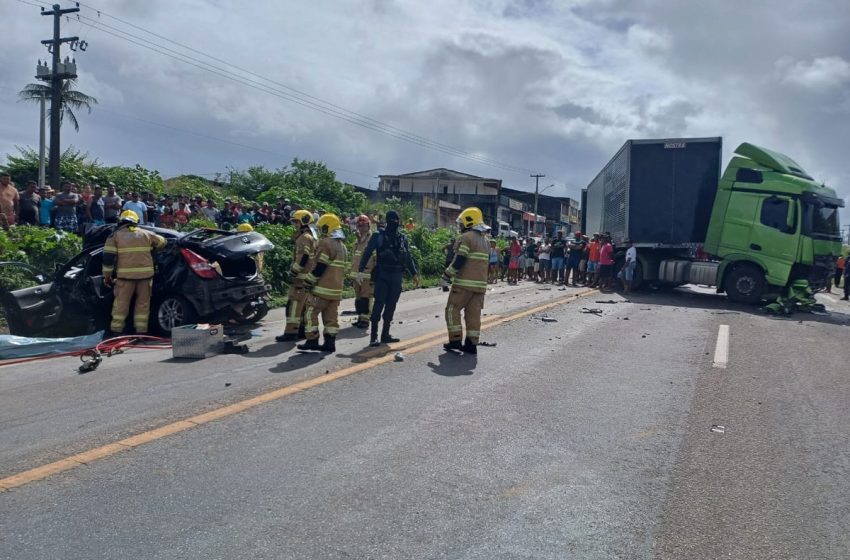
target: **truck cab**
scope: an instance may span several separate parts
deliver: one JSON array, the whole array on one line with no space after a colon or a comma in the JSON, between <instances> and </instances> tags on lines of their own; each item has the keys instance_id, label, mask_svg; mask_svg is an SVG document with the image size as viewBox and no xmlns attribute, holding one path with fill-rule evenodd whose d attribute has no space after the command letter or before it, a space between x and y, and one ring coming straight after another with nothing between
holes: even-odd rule
<instances>
[{"instance_id":1,"label":"truck cab","mask_svg":"<svg viewBox=\"0 0 850 560\"><path fill-rule=\"evenodd\" d=\"M720 180L704 245L705 251L721 261L718 273L718 291L725 291L731 299L747 302L757 302L766 292L779 290L795 280L806 279L815 290L824 286L832 264L840 253L842 245L839 229L838 208L845 206L833 189L818 184L792 159L782 154L744 142L739 146Z\"/></svg>"}]
</instances>

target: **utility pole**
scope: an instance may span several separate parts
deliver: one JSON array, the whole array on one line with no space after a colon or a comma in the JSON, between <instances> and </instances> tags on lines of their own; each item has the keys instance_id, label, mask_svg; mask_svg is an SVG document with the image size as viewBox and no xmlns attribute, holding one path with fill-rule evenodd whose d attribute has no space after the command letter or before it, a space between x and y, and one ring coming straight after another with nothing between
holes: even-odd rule
<instances>
[{"instance_id":1,"label":"utility pole","mask_svg":"<svg viewBox=\"0 0 850 560\"><path fill-rule=\"evenodd\" d=\"M545 174L532 174L529 176L535 178L535 188L534 211L534 217L533 215L534 223L534 230L536 234L536 225L538 208L539 188L539 178L545 177Z\"/></svg>"},{"instance_id":2,"label":"utility pole","mask_svg":"<svg viewBox=\"0 0 850 560\"><path fill-rule=\"evenodd\" d=\"M52 66L49 74L44 73L39 69L36 77L50 82L51 86L49 173L49 184L57 189L60 185L60 132L61 98L63 79L76 79L76 64L67 57L63 63L61 59L61 44L70 42L72 50L79 48L85 51L85 43L80 43L78 37L70 37L62 38L60 33L61 19L63 15L80 11L78 7L62 9L59 4L54 4L51 11L46 11L42 8L41 14L45 16L53 16L53 38L49 40L44 40L40 43L47 45L49 51L52 55Z\"/></svg>"},{"instance_id":3,"label":"utility pole","mask_svg":"<svg viewBox=\"0 0 850 560\"><path fill-rule=\"evenodd\" d=\"M41 188L45 186L45 164L46 136L46 94L41 94L39 106L40 112L39 148L39 172L38 179L39 187Z\"/></svg>"}]
</instances>

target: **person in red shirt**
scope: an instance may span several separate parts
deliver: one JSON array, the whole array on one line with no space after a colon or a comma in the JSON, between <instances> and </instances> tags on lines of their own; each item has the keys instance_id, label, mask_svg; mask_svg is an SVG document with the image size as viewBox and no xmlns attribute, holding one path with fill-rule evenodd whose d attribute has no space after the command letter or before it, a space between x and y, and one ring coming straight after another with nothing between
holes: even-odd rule
<instances>
[{"instance_id":1,"label":"person in red shirt","mask_svg":"<svg viewBox=\"0 0 850 560\"><path fill-rule=\"evenodd\" d=\"M508 284L517 284L520 271L520 263L522 252L522 247L515 236L511 238L510 253L510 258L508 270Z\"/></svg>"},{"instance_id":2,"label":"person in red shirt","mask_svg":"<svg viewBox=\"0 0 850 560\"><path fill-rule=\"evenodd\" d=\"M599 254L599 286L602 291L610 291L610 288L613 276L614 255L613 254L614 251L610 236L606 234L603 236Z\"/></svg>"},{"instance_id":3,"label":"person in red shirt","mask_svg":"<svg viewBox=\"0 0 850 560\"><path fill-rule=\"evenodd\" d=\"M598 283L599 265L599 259L601 246L600 239L600 235L597 233L593 235L592 241L588 245L587 279L587 285L590 287L597 287Z\"/></svg>"},{"instance_id":4,"label":"person in red shirt","mask_svg":"<svg viewBox=\"0 0 850 560\"><path fill-rule=\"evenodd\" d=\"M169 206L163 206L163 213L159 217L159 227L171 229L175 229L175 224L176 220L175 218L173 209Z\"/></svg>"},{"instance_id":5,"label":"person in red shirt","mask_svg":"<svg viewBox=\"0 0 850 560\"><path fill-rule=\"evenodd\" d=\"M186 208L185 202L180 202L178 209L174 213L174 218L177 225L181 227L187 224L189 220L190 215Z\"/></svg>"}]
</instances>

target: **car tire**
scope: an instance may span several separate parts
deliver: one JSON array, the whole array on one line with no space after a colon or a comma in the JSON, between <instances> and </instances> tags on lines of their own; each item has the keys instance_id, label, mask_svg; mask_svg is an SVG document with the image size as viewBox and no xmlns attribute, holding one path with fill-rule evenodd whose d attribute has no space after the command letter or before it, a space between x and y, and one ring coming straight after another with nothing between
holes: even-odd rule
<instances>
[{"instance_id":1,"label":"car tire","mask_svg":"<svg viewBox=\"0 0 850 560\"><path fill-rule=\"evenodd\" d=\"M727 274L724 284L725 290L729 299L735 302L747 304L756 304L760 302L764 293L765 285L765 279L763 271L758 267L752 264L744 263L737 266Z\"/></svg>"},{"instance_id":2,"label":"car tire","mask_svg":"<svg viewBox=\"0 0 850 560\"><path fill-rule=\"evenodd\" d=\"M193 306L184 297L174 294L168 294L155 302L151 314L151 330L161 336L170 337L172 328L194 323L197 318L197 314Z\"/></svg>"},{"instance_id":3,"label":"car tire","mask_svg":"<svg viewBox=\"0 0 850 560\"><path fill-rule=\"evenodd\" d=\"M264 318L269 312L269 308L266 302L261 302L259 304L252 306L250 311L242 315L235 317L236 322L240 324L253 324L258 322Z\"/></svg>"}]
</instances>

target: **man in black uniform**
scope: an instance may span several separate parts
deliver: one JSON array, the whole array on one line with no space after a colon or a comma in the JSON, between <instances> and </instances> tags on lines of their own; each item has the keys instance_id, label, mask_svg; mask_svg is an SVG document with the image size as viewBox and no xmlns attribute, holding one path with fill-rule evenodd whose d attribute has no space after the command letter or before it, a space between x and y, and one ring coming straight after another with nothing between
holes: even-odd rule
<instances>
[{"instance_id":1,"label":"man in black uniform","mask_svg":"<svg viewBox=\"0 0 850 560\"><path fill-rule=\"evenodd\" d=\"M403 270L407 270L414 280L414 284L417 288L420 282L418 272L410 252L406 235L399 230L400 219L398 213L391 210L386 213L386 227L373 235L362 256L358 271L358 281L362 281L365 269L373 253L376 252L376 263L373 270L374 302L371 317L371 328L370 345L377 346L381 343L397 342L399 339L392 337L389 332L395 309L402 290ZM384 322L379 343L378 334L378 324L383 315Z\"/></svg>"}]
</instances>

